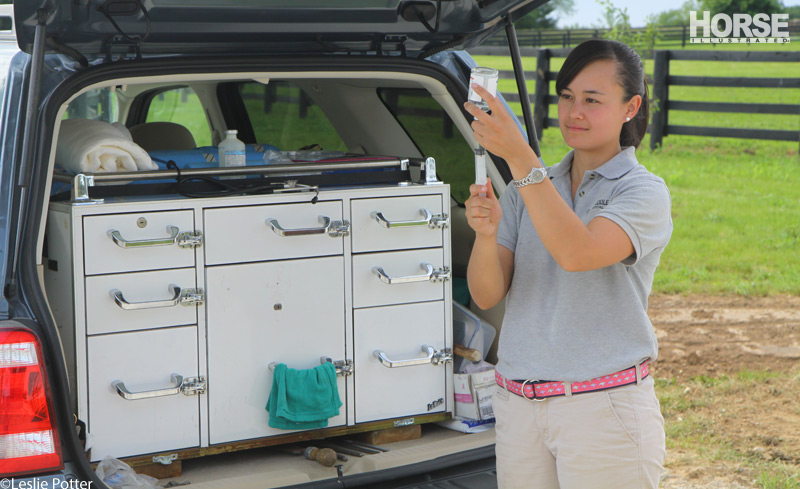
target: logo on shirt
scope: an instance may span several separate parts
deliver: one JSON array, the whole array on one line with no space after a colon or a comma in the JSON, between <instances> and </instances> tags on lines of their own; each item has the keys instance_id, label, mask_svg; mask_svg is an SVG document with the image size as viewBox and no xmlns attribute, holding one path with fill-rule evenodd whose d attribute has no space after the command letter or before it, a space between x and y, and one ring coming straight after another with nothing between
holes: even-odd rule
<instances>
[{"instance_id":1,"label":"logo on shirt","mask_svg":"<svg viewBox=\"0 0 800 489\"><path fill-rule=\"evenodd\" d=\"M607 199L599 199L594 205L592 209L603 209L609 204L609 200Z\"/></svg>"}]
</instances>

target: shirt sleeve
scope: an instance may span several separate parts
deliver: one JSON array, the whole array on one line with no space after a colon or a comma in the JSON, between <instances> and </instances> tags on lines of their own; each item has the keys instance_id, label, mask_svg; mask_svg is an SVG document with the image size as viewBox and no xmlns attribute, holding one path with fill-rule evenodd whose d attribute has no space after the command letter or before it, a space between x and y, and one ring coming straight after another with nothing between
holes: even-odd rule
<instances>
[{"instance_id":1,"label":"shirt sleeve","mask_svg":"<svg viewBox=\"0 0 800 489\"><path fill-rule=\"evenodd\" d=\"M513 183L509 183L504 193L499 199L503 214L502 219L499 225L497 243L507 248L515 253L519 232L519 216L518 207L521 203L519 194Z\"/></svg>"},{"instance_id":2,"label":"shirt sleeve","mask_svg":"<svg viewBox=\"0 0 800 489\"><path fill-rule=\"evenodd\" d=\"M604 217L611 220L621 227L629 237L635 249L635 253L621 262L625 265L631 266L635 264L641 259L656 251L665 248L671 236L673 227L671 217L671 199L669 191L665 183L660 178L653 176L648 178L639 180L627 185L614 195L605 209L598 213L596 217Z\"/></svg>"}]
</instances>

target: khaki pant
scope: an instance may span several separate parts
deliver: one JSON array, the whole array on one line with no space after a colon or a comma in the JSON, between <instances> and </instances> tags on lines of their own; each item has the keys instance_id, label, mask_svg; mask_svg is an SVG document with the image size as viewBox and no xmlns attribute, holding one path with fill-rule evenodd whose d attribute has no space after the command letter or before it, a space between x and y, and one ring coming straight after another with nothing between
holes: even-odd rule
<instances>
[{"instance_id":1,"label":"khaki pant","mask_svg":"<svg viewBox=\"0 0 800 489\"><path fill-rule=\"evenodd\" d=\"M652 378L647 376L641 383L598 392L575 394L570 397L554 397L541 402L530 401L498 387L494 395L493 406L496 418L496 446L498 485L500 489L649 489L657 488L666 453L664 425Z\"/></svg>"}]
</instances>

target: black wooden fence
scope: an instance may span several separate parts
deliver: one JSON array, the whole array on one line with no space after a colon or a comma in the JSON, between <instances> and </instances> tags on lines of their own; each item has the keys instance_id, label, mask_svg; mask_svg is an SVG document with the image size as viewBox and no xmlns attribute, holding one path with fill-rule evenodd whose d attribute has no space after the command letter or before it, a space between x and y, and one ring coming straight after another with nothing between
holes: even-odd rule
<instances>
[{"instance_id":1,"label":"black wooden fence","mask_svg":"<svg viewBox=\"0 0 800 489\"><path fill-rule=\"evenodd\" d=\"M793 130L773 130L673 125L669 124L669 111L674 110L705 112L800 115L800 104L782 104L684 101L669 99L669 86L724 87L768 88L800 88L800 78L672 76L668 73L670 60L760 62L800 62L800 52L716 51L659 50L654 52L654 70L652 78L652 117L649 129L651 149L659 146L666 135L684 135L791 141L800 141L800 120ZM558 104L558 96L551 92L550 86L558 74L550 69L550 59L567 57L571 49L523 49L523 56L535 56L537 60L536 72L525 72L526 79L535 80L535 92L528 101L534 105L534 123L538 135L547 127L558 127L558 120L549 116L549 106ZM504 55L508 53L507 48L485 47L478 50L471 50L472 54ZM519 102L520 98L516 92L502 93L508 102ZM501 77L513 79L513 72L501 70Z\"/></svg>"},{"instance_id":2,"label":"black wooden fence","mask_svg":"<svg viewBox=\"0 0 800 489\"><path fill-rule=\"evenodd\" d=\"M566 48L590 39L604 38L608 33L609 29L554 29L550 30L517 30L518 42L521 47L534 47L559 46ZM679 46L684 47L689 44L691 31L689 26L659 26L655 28L655 46ZM484 42L484 46L505 46L507 42L505 34L498 34ZM790 23L785 30L789 33L790 37L796 39L800 34L800 23ZM629 31L634 37L639 36L646 37L648 28L633 28Z\"/></svg>"},{"instance_id":3,"label":"black wooden fence","mask_svg":"<svg viewBox=\"0 0 800 489\"><path fill-rule=\"evenodd\" d=\"M800 88L800 78L680 76L671 76L669 72L670 60L753 62L800 62L800 52L716 51L685 51L665 50L654 52L653 92L654 108L652 119L650 146L655 148L661 144L663 136L672 135L685 135L790 141L800 141L800 130L773 130L673 125L669 125L669 111L676 110L711 112L765 114L783 114L800 115L800 104L782 104L680 101L669 99L669 86L724 87L768 88Z\"/></svg>"}]
</instances>

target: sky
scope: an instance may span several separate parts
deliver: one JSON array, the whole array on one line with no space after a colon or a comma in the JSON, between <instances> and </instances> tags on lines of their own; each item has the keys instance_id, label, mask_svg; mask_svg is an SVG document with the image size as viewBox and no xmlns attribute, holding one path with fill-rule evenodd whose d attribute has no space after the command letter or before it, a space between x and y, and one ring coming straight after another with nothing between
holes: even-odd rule
<instances>
[{"instance_id":1,"label":"sky","mask_svg":"<svg viewBox=\"0 0 800 489\"><path fill-rule=\"evenodd\" d=\"M646 23L646 17L651 14L656 14L663 11L680 8L685 0L662 0L658 1L646 0L612 0L613 5L620 9L626 8L633 27L643 27ZM605 9L594 0L575 0L575 10L571 15L567 16L560 15L557 23L558 27L572 26L576 24L587 27L602 26L602 17ZM795 6L800 5L800 0L784 0L784 6Z\"/></svg>"}]
</instances>

